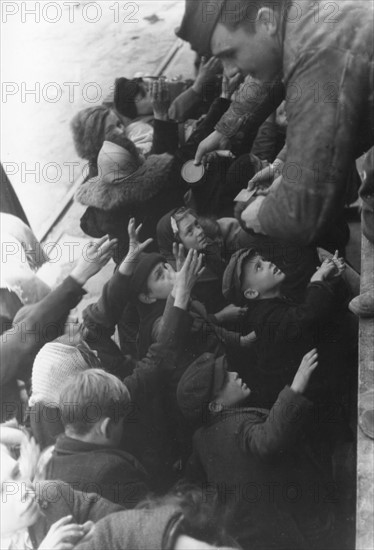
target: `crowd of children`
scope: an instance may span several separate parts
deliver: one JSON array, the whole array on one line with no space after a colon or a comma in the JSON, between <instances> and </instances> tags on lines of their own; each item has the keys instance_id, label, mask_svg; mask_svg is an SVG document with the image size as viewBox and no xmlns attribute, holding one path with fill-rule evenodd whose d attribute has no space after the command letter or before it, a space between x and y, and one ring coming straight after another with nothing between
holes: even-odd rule
<instances>
[{"instance_id":1,"label":"crowd of children","mask_svg":"<svg viewBox=\"0 0 374 550\"><path fill-rule=\"evenodd\" d=\"M1 490L2 548L53 550L129 549L199 550L219 548L253 550L352 550L354 546L354 455L358 333L357 320L347 305L359 293L358 276L343 259L350 232L341 213L308 239L286 238L285 221L271 231L270 206L260 214L261 231L253 220L255 200L272 205L275 227L281 218L273 197L283 182L273 179L282 170L298 118L290 108L291 129L287 127L282 90L272 85L273 101L282 106L267 113L258 97L256 109L245 93L253 72L229 70L230 48L236 48L245 23L222 23L215 17L226 1L220 0L206 22L207 36L202 37L194 27L197 17L188 0L179 34L197 50L196 79L171 85L165 78L116 78L113 96L99 106L87 108L73 116L71 128L77 153L89 162L89 175L79 188L74 199L87 208L80 222L84 233L96 239L57 289L40 287L29 274L1 287ZM66 319L82 298L85 283L113 258L113 274L103 287L98 301L88 305L73 330ZM24 222L6 214L21 236L14 237L35 247L35 237ZM258 32L272 33L271 23L261 23L261 12L274 8L262 0L258 3ZM245 104L250 114L224 135L223 128L234 125L235 107ZM293 232L299 219L303 236L309 226L299 213L292 218ZM24 292L40 290L39 297L28 304ZM205 47L209 42L219 55L203 57Z\"/></svg>"}]
</instances>

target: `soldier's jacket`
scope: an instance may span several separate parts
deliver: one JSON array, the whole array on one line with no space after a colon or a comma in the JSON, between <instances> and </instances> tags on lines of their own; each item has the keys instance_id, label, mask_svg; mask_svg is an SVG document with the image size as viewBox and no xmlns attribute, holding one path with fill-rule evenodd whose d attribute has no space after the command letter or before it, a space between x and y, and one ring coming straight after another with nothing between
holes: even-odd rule
<instances>
[{"instance_id":1,"label":"soldier's jacket","mask_svg":"<svg viewBox=\"0 0 374 550\"><path fill-rule=\"evenodd\" d=\"M263 233L279 238L305 244L312 242L326 229L343 208L348 174L354 160L374 145L374 133L373 4L366 0L341 0L329 1L300 0L286 3L289 9L284 18L283 39L283 71L278 82L261 83L253 81L232 105L215 128L228 137L235 135L245 124L260 125L280 103L285 95L288 124L286 161L281 182L263 201L258 214L258 219Z\"/></svg>"}]
</instances>

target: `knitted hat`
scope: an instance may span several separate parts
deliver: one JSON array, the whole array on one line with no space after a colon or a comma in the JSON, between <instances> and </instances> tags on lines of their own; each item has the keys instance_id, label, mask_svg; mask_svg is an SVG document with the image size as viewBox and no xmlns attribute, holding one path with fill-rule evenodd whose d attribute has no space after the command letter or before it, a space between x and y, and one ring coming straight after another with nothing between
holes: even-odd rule
<instances>
[{"instance_id":1,"label":"knitted hat","mask_svg":"<svg viewBox=\"0 0 374 550\"><path fill-rule=\"evenodd\" d=\"M133 119L137 117L137 110L135 102L135 98L140 91L139 80L135 79L130 80L126 78L122 77L115 80L114 89L114 105L117 111L122 115Z\"/></svg>"},{"instance_id":2,"label":"knitted hat","mask_svg":"<svg viewBox=\"0 0 374 550\"><path fill-rule=\"evenodd\" d=\"M135 268L132 276L130 285L133 298L137 298L144 290L147 280L151 272L155 266L159 263L163 263L167 260L160 254L156 253L144 253L139 256L139 260L137 265Z\"/></svg>"},{"instance_id":3,"label":"knitted hat","mask_svg":"<svg viewBox=\"0 0 374 550\"><path fill-rule=\"evenodd\" d=\"M193 363L188 368L183 375L177 387L177 399L179 407L183 415L188 419L192 421L196 421L203 417L208 405L215 397L224 384L227 370L226 365L226 357L224 356L217 358L211 353L204 353Z\"/></svg>"},{"instance_id":4,"label":"knitted hat","mask_svg":"<svg viewBox=\"0 0 374 550\"><path fill-rule=\"evenodd\" d=\"M37 403L49 404L56 407L58 406L60 397L60 391L68 378L77 374L82 371L92 367L96 367L100 365L99 359L83 340L78 346L61 343L65 336L44 345L35 358L32 371L32 394L30 400L31 406Z\"/></svg>"},{"instance_id":5,"label":"knitted hat","mask_svg":"<svg viewBox=\"0 0 374 550\"><path fill-rule=\"evenodd\" d=\"M222 283L222 293L229 303L240 305L243 301L243 293L241 287L241 279L243 263L246 259L256 254L258 252L253 248L246 249L241 249L231 256L229 263L224 272Z\"/></svg>"},{"instance_id":6,"label":"knitted hat","mask_svg":"<svg viewBox=\"0 0 374 550\"><path fill-rule=\"evenodd\" d=\"M190 43L192 49L201 55L210 56L211 54L210 41L223 9L226 0L216 0L209 2L205 0L186 0L185 14L181 23L180 27L176 29L175 33L181 39Z\"/></svg>"}]
</instances>

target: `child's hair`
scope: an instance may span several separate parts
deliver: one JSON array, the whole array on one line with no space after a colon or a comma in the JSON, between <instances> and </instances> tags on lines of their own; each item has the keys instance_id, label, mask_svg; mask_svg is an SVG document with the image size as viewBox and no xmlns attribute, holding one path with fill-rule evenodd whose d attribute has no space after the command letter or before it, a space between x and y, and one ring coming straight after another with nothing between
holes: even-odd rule
<instances>
[{"instance_id":1,"label":"child's hair","mask_svg":"<svg viewBox=\"0 0 374 550\"><path fill-rule=\"evenodd\" d=\"M213 495L213 491L209 491L209 499L202 488L182 481L177 483L173 489L167 494L161 497L151 497L139 503L136 507L138 509L154 509L160 506L170 505L179 507L183 515L183 519L178 529L179 533L214 545L228 545L232 548L238 547L234 541L227 533L226 527L227 521L225 512L221 510L218 505L218 494Z\"/></svg>"},{"instance_id":2,"label":"child's hair","mask_svg":"<svg viewBox=\"0 0 374 550\"><path fill-rule=\"evenodd\" d=\"M78 374L69 380L62 389L60 396L61 419L63 424L78 435L83 435L89 433L95 423L104 418L108 418L117 423L121 418L125 416L127 407L130 401L130 395L125 385L117 378L113 375L101 369L89 369Z\"/></svg>"},{"instance_id":3,"label":"child's hair","mask_svg":"<svg viewBox=\"0 0 374 550\"><path fill-rule=\"evenodd\" d=\"M71 121L70 126L73 136L74 144L77 152L80 157L87 160L91 163L95 164L99 153L105 138L105 125L107 117L110 113L110 109L103 105L93 107L89 107L78 112Z\"/></svg>"}]
</instances>

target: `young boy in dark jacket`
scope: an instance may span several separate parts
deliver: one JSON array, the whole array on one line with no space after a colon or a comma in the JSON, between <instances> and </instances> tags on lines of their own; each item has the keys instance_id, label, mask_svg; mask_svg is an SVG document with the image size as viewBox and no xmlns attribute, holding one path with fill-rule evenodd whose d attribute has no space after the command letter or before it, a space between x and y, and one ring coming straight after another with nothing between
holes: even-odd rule
<instances>
[{"instance_id":1,"label":"young boy in dark jacket","mask_svg":"<svg viewBox=\"0 0 374 550\"><path fill-rule=\"evenodd\" d=\"M335 389L335 402L342 375L342 366L336 359L338 351L336 341L340 336L341 327L336 322L337 314L341 307L341 287L339 280L345 268L344 261L335 256L324 261L311 278L302 303L296 303L282 294L282 285L285 275L273 262L267 261L254 249L242 249L233 255L223 277L223 295L234 303L248 306L244 330L255 330L257 339L258 364L250 367L244 377L254 390L252 398L259 406L271 406L284 385L290 383L302 358L309 349L319 346L320 366L309 389L309 395L321 399L329 399L329 390ZM337 366L341 370L338 376Z\"/></svg>"},{"instance_id":2,"label":"young boy in dark jacket","mask_svg":"<svg viewBox=\"0 0 374 550\"><path fill-rule=\"evenodd\" d=\"M304 357L291 385L282 389L272 409L247 408L244 404L251 391L236 372L227 372L225 356L216 360L211 354L205 354L187 369L179 384L177 395L179 405L183 413L191 422L203 424L196 432L193 439L193 454L187 467L187 478L201 484L207 499L218 498L220 504L229 512L232 523L232 532L236 534L243 548L264 549L274 548L281 549L327 548L326 543L332 527L333 515L330 508L331 499L325 482L329 481L303 433L310 420L311 402L303 395L311 375L317 366L317 353L315 348Z\"/></svg>"},{"instance_id":3,"label":"young boy in dark jacket","mask_svg":"<svg viewBox=\"0 0 374 550\"><path fill-rule=\"evenodd\" d=\"M66 482L83 492L95 492L107 499L128 508L134 507L148 492L148 475L137 459L129 453L118 449L122 436L125 418L131 404L130 396L127 388L119 379L101 369L90 368L69 378L60 393L60 405L62 420L65 427L65 433L58 436L51 458L47 465L46 472L46 479L58 479Z\"/></svg>"}]
</instances>

